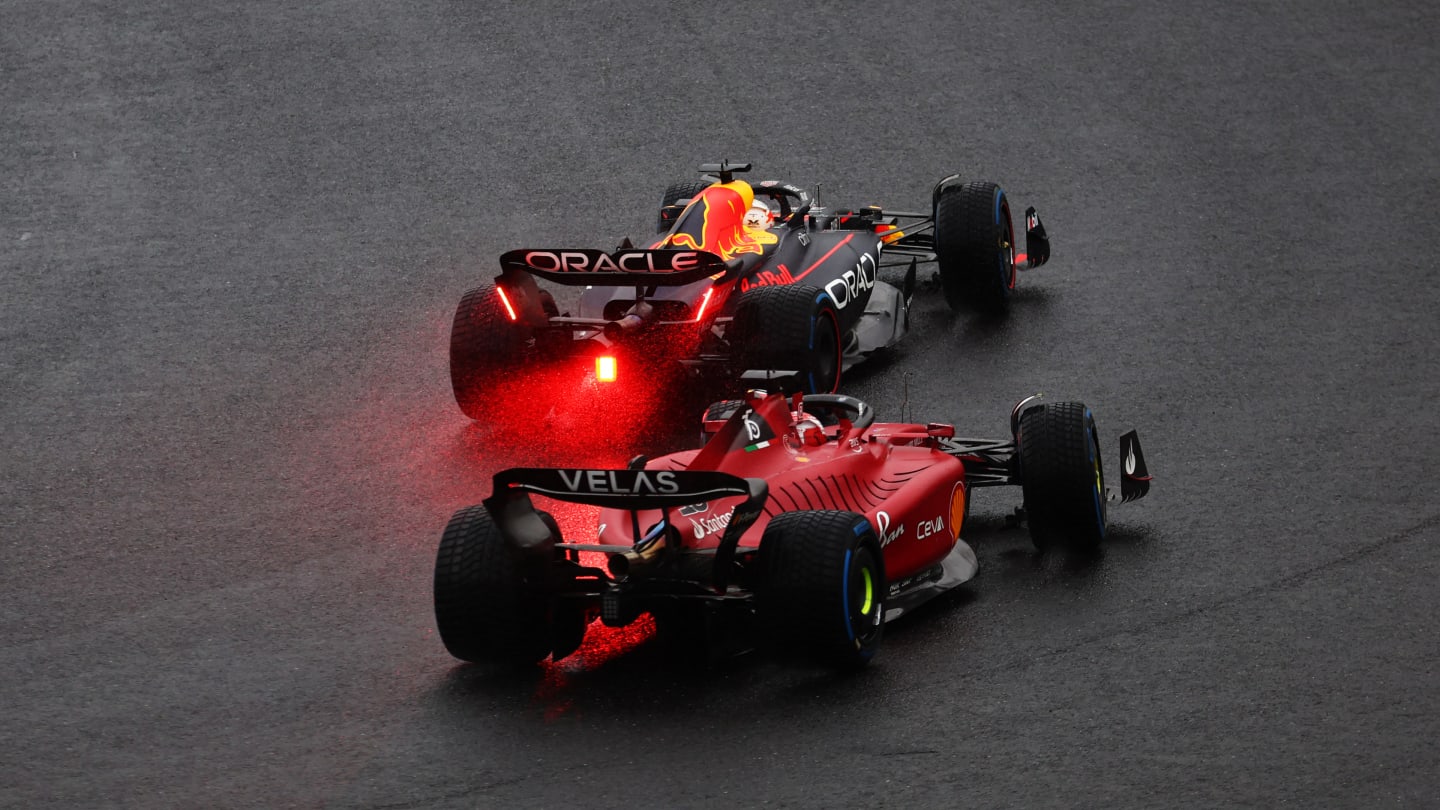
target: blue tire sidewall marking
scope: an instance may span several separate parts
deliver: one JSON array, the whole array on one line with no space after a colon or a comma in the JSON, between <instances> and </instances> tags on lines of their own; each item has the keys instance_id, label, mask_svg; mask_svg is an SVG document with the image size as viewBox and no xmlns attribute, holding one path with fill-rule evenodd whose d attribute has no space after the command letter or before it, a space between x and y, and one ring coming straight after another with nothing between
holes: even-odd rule
<instances>
[{"instance_id":1,"label":"blue tire sidewall marking","mask_svg":"<svg viewBox=\"0 0 1440 810\"><path fill-rule=\"evenodd\" d=\"M848 638L852 643L857 638L850 615L848 594L849 590L849 584L850 568L853 557L853 549L847 549L842 570L842 613Z\"/></svg>"},{"instance_id":2,"label":"blue tire sidewall marking","mask_svg":"<svg viewBox=\"0 0 1440 810\"><path fill-rule=\"evenodd\" d=\"M1097 482L1092 482L1090 486L1095 509L1096 523L1101 538L1103 539L1107 530L1103 512L1102 495ZM1097 463L1097 454L1098 450L1094 435L1093 418L1092 412L1088 408L1085 413L1085 424L1087 436L1088 456L1093 469Z\"/></svg>"},{"instance_id":3,"label":"blue tire sidewall marking","mask_svg":"<svg viewBox=\"0 0 1440 810\"><path fill-rule=\"evenodd\" d=\"M1002 220L1001 216L1002 206L1004 199L1004 194L1003 190L997 188L995 195L993 218L997 227L1003 227L1005 224ZM1003 297L1008 297L1011 287L1011 278L1005 271L1005 261L1003 256L999 256L999 268L1002 278Z\"/></svg>"},{"instance_id":4,"label":"blue tire sidewall marking","mask_svg":"<svg viewBox=\"0 0 1440 810\"><path fill-rule=\"evenodd\" d=\"M811 319L810 337L809 348L813 351L814 347L815 329L818 319L815 314L812 314ZM826 293L822 293L816 297L815 305L822 305L826 297Z\"/></svg>"},{"instance_id":5,"label":"blue tire sidewall marking","mask_svg":"<svg viewBox=\"0 0 1440 810\"><path fill-rule=\"evenodd\" d=\"M809 338L809 349L813 356L814 348L814 342L816 334L815 330L819 321L816 314L812 314L810 323ZM812 370L806 375L809 382L809 391L814 394L819 392L815 371ZM828 293L820 292L814 302L817 306L822 305L827 297Z\"/></svg>"},{"instance_id":6,"label":"blue tire sidewall marking","mask_svg":"<svg viewBox=\"0 0 1440 810\"><path fill-rule=\"evenodd\" d=\"M813 361L815 332L818 321L812 314L810 322L808 349ZM808 387L810 392L814 392L816 388L815 370L811 369L806 376L809 384Z\"/></svg>"}]
</instances>

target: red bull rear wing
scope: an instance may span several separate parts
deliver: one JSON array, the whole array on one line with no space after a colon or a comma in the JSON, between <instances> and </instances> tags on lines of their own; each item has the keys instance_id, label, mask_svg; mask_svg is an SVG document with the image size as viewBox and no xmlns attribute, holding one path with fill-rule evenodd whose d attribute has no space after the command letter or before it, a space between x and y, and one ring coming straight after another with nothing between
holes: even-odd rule
<instances>
[{"instance_id":1,"label":"red bull rear wing","mask_svg":"<svg viewBox=\"0 0 1440 810\"><path fill-rule=\"evenodd\" d=\"M668 286L680 286L723 273L728 269L727 263L715 254L697 250L657 249L623 249L610 253L596 249L519 249L506 252L499 258L503 272L522 271L563 285L584 286L613 286L638 284Z\"/></svg>"}]
</instances>

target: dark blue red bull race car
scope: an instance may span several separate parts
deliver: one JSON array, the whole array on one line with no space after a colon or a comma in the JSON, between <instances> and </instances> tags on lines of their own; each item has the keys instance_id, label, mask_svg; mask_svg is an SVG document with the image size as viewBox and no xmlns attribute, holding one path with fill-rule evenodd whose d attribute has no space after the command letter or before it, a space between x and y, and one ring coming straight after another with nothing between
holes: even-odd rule
<instances>
[{"instance_id":1,"label":"dark blue red bull race car","mask_svg":"<svg viewBox=\"0 0 1440 810\"><path fill-rule=\"evenodd\" d=\"M1148 493L1150 479L1135 431L1122 435L1120 492L1108 490L1092 412L1081 403L1022 401L1010 413L1010 439L962 439L949 424L877 423L869 405L844 395L751 394L745 399L718 403L705 414L705 447L632 462L624 469L509 469L495 475L490 498L454 513L440 541L434 577L434 602L440 638L453 656L470 662L513 665L563 658L578 649L596 618L612 627L627 626L647 613L676 635L707 635L715 627L741 627L741 635L774 639L782 649L809 651L820 662L844 668L866 664L878 650L885 623L974 576L977 556L964 540L972 496L979 487L1019 485L1023 492L1023 513L1036 547L1088 552L1098 548L1108 533L1108 503L1136 500ZM556 520L533 503L532 496L601 507L595 531L578 542L564 539Z\"/></svg>"},{"instance_id":2,"label":"dark blue red bull race car","mask_svg":"<svg viewBox=\"0 0 1440 810\"><path fill-rule=\"evenodd\" d=\"M835 392L845 371L906 335L919 264L933 263L949 306L995 313L1005 310L1019 270L1038 267L1049 258L1050 244L1034 207L1025 212L1025 252L1018 252L1008 198L997 184L946 177L934 186L928 212L890 211L877 207L829 209L800 187L779 181L748 182L737 178L750 164L721 163L701 165L702 180L673 184L663 196L657 224L661 237L647 248L635 247L628 239L617 249L519 249L501 255L499 277L464 294L454 316L449 365L456 400L466 415L480 419L495 393L520 377L545 374L560 387L611 383L629 374L648 381L715 380L723 385L816 393ZM553 296L538 281L581 287L576 314L562 313ZM904 275L893 283L880 278L886 267Z\"/></svg>"}]
</instances>

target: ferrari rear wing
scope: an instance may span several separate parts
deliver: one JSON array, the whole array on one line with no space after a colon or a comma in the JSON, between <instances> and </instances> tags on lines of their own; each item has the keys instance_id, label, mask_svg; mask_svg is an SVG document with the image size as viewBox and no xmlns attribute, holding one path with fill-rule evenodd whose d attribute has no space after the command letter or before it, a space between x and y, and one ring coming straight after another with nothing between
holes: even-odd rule
<instances>
[{"instance_id":1,"label":"ferrari rear wing","mask_svg":"<svg viewBox=\"0 0 1440 810\"><path fill-rule=\"evenodd\" d=\"M512 468L494 475L495 498L507 493L523 492L537 494L567 502L635 510L674 508L725 497L742 496L762 501L768 496L768 488L764 479L739 477L721 472L676 470L524 468Z\"/></svg>"},{"instance_id":2,"label":"ferrari rear wing","mask_svg":"<svg viewBox=\"0 0 1440 810\"><path fill-rule=\"evenodd\" d=\"M567 502L630 510L636 553L652 542L641 533L639 510L676 508L726 497L743 496L746 500L734 508L731 518L714 552L713 581L716 588L723 590L727 584L739 539L760 515L768 494L768 484L760 478L742 478L721 472L678 470L511 468L493 476L494 494L483 502L507 543L523 551L548 551L558 540L535 511L529 496L535 494Z\"/></svg>"}]
</instances>

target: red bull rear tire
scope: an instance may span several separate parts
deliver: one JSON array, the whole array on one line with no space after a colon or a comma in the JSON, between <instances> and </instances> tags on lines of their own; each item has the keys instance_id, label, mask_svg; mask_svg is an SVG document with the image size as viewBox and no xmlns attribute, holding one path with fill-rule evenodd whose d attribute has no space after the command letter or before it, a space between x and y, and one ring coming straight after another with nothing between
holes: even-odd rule
<instances>
[{"instance_id":1,"label":"red bull rear tire","mask_svg":"<svg viewBox=\"0 0 1440 810\"><path fill-rule=\"evenodd\" d=\"M742 294L726 336L740 370L792 370L798 372L794 377L776 380L766 390L800 391L807 394L832 393L838 390L843 362L841 334L833 301L823 290L803 285L757 287Z\"/></svg>"},{"instance_id":2,"label":"red bull rear tire","mask_svg":"<svg viewBox=\"0 0 1440 810\"><path fill-rule=\"evenodd\" d=\"M457 404L463 413L473 419L481 419L497 383L507 371L514 369L522 359L527 337L520 326L510 320L493 285L487 284L466 292L457 307L452 324L450 348L450 367L452 387ZM553 298L548 307L554 308Z\"/></svg>"}]
</instances>

